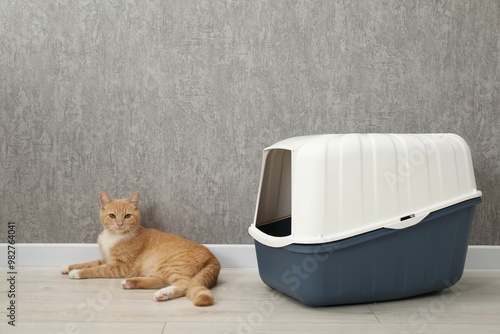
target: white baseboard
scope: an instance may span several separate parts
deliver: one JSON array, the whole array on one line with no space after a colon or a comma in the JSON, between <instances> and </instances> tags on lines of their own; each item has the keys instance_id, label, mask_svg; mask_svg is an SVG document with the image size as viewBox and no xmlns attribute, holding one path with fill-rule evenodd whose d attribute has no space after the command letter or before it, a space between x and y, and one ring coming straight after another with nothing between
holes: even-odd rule
<instances>
[{"instance_id":1,"label":"white baseboard","mask_svg":"<svg viewBox=\"0 0 500 334\"><path fill-rule=\"evenodd\" d=\"M465 265L465 269L493 269L500 270L500 246L469 246Z\"/></svg>"},{"instance_id":2,"label":"white baseboard","mask_svg":"<svg viewBox=\"0 0 500 334\"><path fill-rule=\"evenodd\" d=\"M16 267L57 267L74 263L85 262L101 258L97 244L16 244ZM220 261L223 268L228 269L257 268L257 262L254 245L250 244L213 244L211 245L206 245ZM500 246L469 246L465 265L465 269L495 269L500 270ZM7 244L0 244L0 267L6 267L8 258L7 255Z\"/></svg>"},{"instance_id":3,"label":"white baseboard","mask_svg":"<svg viewBox=\"0 0 500 334\"><path fill-rule=\"evenodd\" d=\"M100 259L101 255L97 244L50 244L28 243L20 243L15 245L16 251L16 267L57 267L76 263L80 263ZM248 244L239 245L239 244L215 244L211 245L206 245L219 260L223 268L257 268L257 263L254 245ZM7 244L0 244L0 267L6 267L8 258L7 255Z\"/></svg>"}]
</instances>

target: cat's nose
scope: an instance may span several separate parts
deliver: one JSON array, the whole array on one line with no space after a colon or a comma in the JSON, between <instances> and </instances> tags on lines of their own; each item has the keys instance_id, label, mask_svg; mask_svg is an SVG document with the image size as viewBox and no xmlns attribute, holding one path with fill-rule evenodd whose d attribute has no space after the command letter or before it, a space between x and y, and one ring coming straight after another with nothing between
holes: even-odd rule
<instances>
[{"instance_id":1,"label":"cat's nose","mask_svg":"<svg viewBox=\"0 0 500 334\"><path fill-rule=\"evenodd\" d=\"M120 227L124 225L125 224L121 221L117 221L116 225L117 223L117 227L118 225Z\"/></svg>"}]
</instances>

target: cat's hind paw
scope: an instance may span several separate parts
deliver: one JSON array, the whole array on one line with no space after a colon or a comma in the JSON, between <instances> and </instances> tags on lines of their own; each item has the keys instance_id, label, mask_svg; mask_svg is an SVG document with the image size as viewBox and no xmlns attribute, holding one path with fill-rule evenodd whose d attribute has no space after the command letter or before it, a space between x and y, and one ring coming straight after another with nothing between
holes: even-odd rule
<instances>
[{"instance_id":1,"label":"cat's hind paw","mask_svg":"<svg viewBox=\"0 0 500 334\"><path fill-rule=\"evenodd\" d=\"M77 269L73 269L75 270L70 271L68 275L70 277L68 278L75 279L80 279L79 272L81 270Z\"/></svg>"},{"instance_id":2,"label":"cat's hind paw","mask_svg":"<svg viewBox=\"0 0 500 334\"><path fill-rule=\"evenodd\" d=\"M154 295L154 299L157 301L163 301L168 300L173 298L175 293L175 287L173 286L168 286L168 287L158 290Z\"/></svg>"},{"instance_id":3,"label":"cat's hind paw","mask_svg":"<svg viewBox=\"0 0 500 334\"><path fill-rule=\"evenodd\" d=\"M61 272L61 274L66 275L69 273L69 266L64 266L60 268Z\"/></svg>"}]
</instances>

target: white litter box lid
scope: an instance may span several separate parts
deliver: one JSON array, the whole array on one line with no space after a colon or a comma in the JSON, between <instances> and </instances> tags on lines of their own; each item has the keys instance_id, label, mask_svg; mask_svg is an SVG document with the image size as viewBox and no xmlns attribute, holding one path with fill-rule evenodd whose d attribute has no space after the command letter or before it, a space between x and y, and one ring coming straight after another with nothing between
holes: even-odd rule
<instances>
[{"instance_id":1,"label":"white litter box lid","mask_svg":"<svg viewBox=\"0 0 500 334\"><path fill-rule=\"evenodd\" d=\"M454 134L332 134L289 138L264 149L261 177L254 221L249 230L250 235L259 242L272 247L283 247L290 244L313 244L330 242L354 236L381 228L400 229L417 224L430 213L466 200L482 196L481 192L477 190L469 146L462 138ZM285 219L291 217L291 235L275 236L264 233L258 227Z\"/></svg>"}]
</instances>

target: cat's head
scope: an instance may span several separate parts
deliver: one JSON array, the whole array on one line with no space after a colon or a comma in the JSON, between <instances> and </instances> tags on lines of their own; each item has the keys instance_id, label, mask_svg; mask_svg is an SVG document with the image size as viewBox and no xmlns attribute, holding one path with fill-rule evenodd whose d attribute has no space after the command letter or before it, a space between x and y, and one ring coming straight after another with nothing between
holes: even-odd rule
<instances>
[{"instance_id":1,"label":"cat's head","mask_svg":"<svg viewBox=\"0 0 500 334\"><path fill-rule=\"evenodd\" d=\"M134 192L129 198L121 199L114 199L104 192L100 192L100 221L104 228L110 232L115 234L132 233L136 231L140 228L140 214L138 205L139 197L139 192Z\"/></svg>"}]
</instances>

